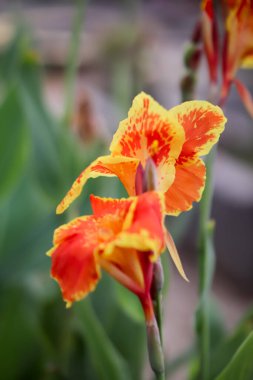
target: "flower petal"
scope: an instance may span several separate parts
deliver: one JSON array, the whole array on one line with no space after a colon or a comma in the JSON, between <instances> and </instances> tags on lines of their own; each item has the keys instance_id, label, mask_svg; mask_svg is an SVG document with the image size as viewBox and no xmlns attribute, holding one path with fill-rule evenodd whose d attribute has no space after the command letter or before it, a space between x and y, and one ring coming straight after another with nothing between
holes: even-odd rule
<instances>
[{"instance_id":1,"label":"flower petal","mask_svg":"<svg viewBox=\"0 0 253 380\"><path fill-rule=\"evenodd\" d=\"M112 244L107 247L105 251L105 255L110 255L113 251L114 246L125 248L132 248L139 251L150 252L151 250L150 259L151 261L155 261L159 256L163 250L165 245L164 238L164 229L163 225L164 219L164 202L161 194L154 192L147 192L135 198L129 210L129 212L125 220L124 227L122 231L112 243Z\"/></svg>"},{"instance_id":2,"label":"flower petal","mask_svg":"<svg viewBox=\"0 0 253 380\"><path fill-rule=\"evenodd\" d=\"M226 26L228 43L227 50L227 69L226 76L228 80L232 80L235 76L237 71L240 67L249 68L253 67L253 19L253 5L251 0L244 0L240 1L225 1L226 17Z\"/></svg>"},{"instance_id":3,"label":"flower petal","mask_svg":"<svg viewBox=\"0 0 253 380\"><path fill-rule=\"evenodd\" d=\"M134 157L139 159L144 167L147 159L151 157L157 167L165 163L165 162L173 164L180 153L184 139L184 131L173 115L168 115L167 111L162 107L150 96L142 92L136 96L130 109L128 114L128 118L121 122L118 129L115 134L111 143L110 150L113 156L121 155L129 157Z\"/></svg>"},{"instance_id":4,"label":"flower petal","mask_svg":"<svg viewBox=\"0 0 253 380\"><path fill-rule=\"evenodd\" d=\"M185 141L179 159L183 160L186 158L192 158L208 154L213 145L217 142L222 132L223 132L226 119L220 107L212 105L212 104L206 101L187 101L167 111L172 115L178 119L179 123L183 126L185 133Z\"/></svg>"},{"instance_id":5,"label":"flower petal","mask_svg":"<svg viewBox=\"0 0 253 380\"><path fill-rule=\"evenodd\" d=\"M136 171L139 161L131 158L120 156L117 157L107 156L100 157L87 167L79 176L73 184L71 188L63 199L58 206L56 211L58 215L59 214L63 213L75 199L79 196L81 192L83 187L89 178L95 178L101 176L110 176L108 177L116 176L120 179L129 194L134 195L135 191L135 175Z\"/></svg>"},{"instance_id":6,"label":"flower petal","mask_svg":"<svg viewBox=\"0 0 253 380\"><path fill-rule=\"evenodd\" d=\"M202 0L201 4L202 14L202 32L203 36L204 48L206 53L206 57L208 62L209 74L211 82L216 83L217 81L218 55L218 38L217 23L214 11L213 0Z\"/></svg>"},{"instance_id":7,"label":"flower petal","mask_svg":"<svg viewBox=\"0 0 253 380\"><path fill-rule=\"evenodd\" d=\"M133 198L126 198L128 199L122 198L121 199L105 198L100 197L92 195L91 194L90 197L91 206L93 211L94 216L98 217L102 217L108 214L117 215L123 218L125 217L127 212L128 212L129 208L133 201Z\"/></svg>"},{"instance_id":8,"label":"flower petal","mask_svg":"<svg viewBox=\"0 0 253 380\"><path fill-rule=\"evenodd\" d=\"M83 298L91 291L95 288L100 276L99 266L94 255L94 250L97 245L97 222L93 216L86 216L88 217L78 218L67 224L62 226L55 231L54 240L54 246L49 253L52 259L51 275L59 284L61 288L64 300L70 305L73 301L79 300Z\"/></svg>"},{"instance_id":9,"label":"flower petal","mask_svg":"<svg viewBox=\"0 0 253 380\"><path fill-rule=\"evenodd\" d=\"M174 215L178 215L180 212L189 210L192 206L192 203L200 200L202 195L203 190L205 185L206 174L206 170L205 165L201 159L197 159L194 163L190 160L189 160L180 164L176 164L176 176L173 184L165 194L165 209L166 214Z\"/></svg>"},{"instance_id":10,"label":"flower petal","mask_svg":"<svg viewBox=\"0 0 253 380\"><path fill-rule=\"evenodd\" d=\"M248 90L244 85L243 83L236 79L234 79L233 82L234 83L241 98L243 103L249 114L253 119L253 100L252 96Z\"/></svg>"},{"instance_id":11,"label":"flower petal","mask_svg":"<svg viewBox=\"0 0 253 380\"><path fill-rule=\"evenodd\" d=\"M171 257L173 261L181 276L188 282L190 282L189 281L185 273L176 247L173 239L169 231L166 231L166 236L165 238L167 247Z\"/></svg>"},{"instance_id":12,"label":"flower petal","mask_svg":"<svg viewBox=\"0 0 253 380\"><path fill-rule=\"evenodd\" d=\"M143 272L142 261L146 261L149 259L148 255L144 252L137 251L137 249L114 246L112 251L108 256L108 252L102 255L102 259L101 261L103 268L109 272L115 278L115 267L123 273L129 279L128 281L130 285L129 289L133 288L140 293L144 291L145 285L145 273ZM118 281L122 282L119 275ZM106 260L102 261L104 257ZM117 277L117 270L116 275Z\"/></svg>"}]
</instances>

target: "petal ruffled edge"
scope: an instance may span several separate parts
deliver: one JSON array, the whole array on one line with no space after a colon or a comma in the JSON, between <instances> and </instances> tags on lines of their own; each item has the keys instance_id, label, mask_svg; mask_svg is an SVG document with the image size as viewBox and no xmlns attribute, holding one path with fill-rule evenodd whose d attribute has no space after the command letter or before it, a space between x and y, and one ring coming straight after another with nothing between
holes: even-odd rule
<instances>
[{"instance_id":1,"label":"petal ruffled edge","mask_svg":"<svg viewBox=\"0 0 253 380\"><path fill-rule=\"evenodd\" d=\"M71 306L72 302L81 300L90 292L94 290L100 278L100 267L94 253L97 245L96 231L97 229L97 222L93 216L88 216L77 218L67 224L60 227L55 231L54 238L54 247L46 254L52 258L51 276L58 282L61 289L63 298L67 303L67 307Z\"/></svg>"},{"instance_id":2,"label":"petal ruffled edge","mask_svg":"<svg viewBox=\"0 0 253 380\"><path fill-rule=\"evenodd\" d=\"M132 197L128 198L108 198L96 196L92 194L90 196L90 201L93 213L94 216L98 217L102 217L108 214L112 214L122 216L122 218L124 218L135 198Z\"/></svg>"}]
</instances>

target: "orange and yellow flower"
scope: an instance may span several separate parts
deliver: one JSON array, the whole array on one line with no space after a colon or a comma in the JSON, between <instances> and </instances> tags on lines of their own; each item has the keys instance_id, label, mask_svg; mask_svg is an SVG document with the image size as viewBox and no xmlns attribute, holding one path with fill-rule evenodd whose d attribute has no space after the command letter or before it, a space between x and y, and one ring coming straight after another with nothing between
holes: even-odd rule
<instances>
[{"instance_id":1,"label":"orange and yellow flower","mask_svg":"<svg viewBox=\"0 0 253 380\"><path fill-rule=\"evenodd\" d=\"M226 18L226 31L223 55L223 75L222 96L222 100L225 100L232 84L234 83L241 98L246 108L253 118L253 101L249 92L242 82L235 78L237 72L239 68L253 68L253 0L226 0L224 3Z\"/></svg>"},{"instance_id":2,"label":"orange and yellow flower","mask_svg":"<svg viewBox=\"0 0 253 380\"><path fill-rule=\"evenodd\" d=\"M150 289L153 272L153 262L156 261L165 248L164 209L163 197L158 192L147 192L137 197L131 197L127 199L110 199L91 196L91 203L94 215L79 217L57 229L54 235L54 246L48 253L52 260L51 275L60 285L64 299L68 305L83 298L96 287L101 275L101 269L105 270L113 277L138 296L142 304L147 320L153 319L153 309L150 294Z\"/></svg>"},{"instance_id":3,"label":"orange and yellow flower","mask_svg":"<svg viewBox=\"0 0 253 380\"><path fill-rule=\"evenodd\" d=\"M225 102L232 84L235 84L238 92L245 106L253 117L253 101L251 96L247 89L236 77L237 71L241 68L253 68L253 0L224 0L221 2L224 19L224 35L222 61L222 80L221 103ZM216 16L213 0L202 0L201 6L202 10L202 25L204 45L209 68L211 82L217 82L217 72L219 67L218 46L218 36Z\"/></svg>"},{"instance_id":4,"label":"orange and yellow flower","mask_svg":"<svg viewBox=\"0 0 253 380\"><path fill-rule=\"evenodd\" d=\"M253 0L227 0L223 1L226 17L226 24L225 24L227 36L226 37L226 49L224 57L224 73L227 81L232 80L235 76L237 71L240 67L245 68L253 68Z\"/></svg>"},{"instance_id":5,"label":"orange and yellow flower","mask_svg":"<svg viewBox=\"0 0 253 380\"><path fill-rule=\"evenodd\" d=\"M202 28L204 47L206 57L208 62L209 74L211 83L217 83L218 60L219 60L218 53L219 49L218 44L218 35L217 24L215 16L213 1L211 0L202 0L201 4L202 14Z\"/></svg>"},{"instance_id":6,"label":"orange and yellow flower","mask_svg":"<svg viewBox=\"0 0 253 380\"><path fill-rule=\"evenodd\" d=\"M164 194L165 200L165 214L176 215L183 211L187 211L192 207L192 203L200 200L205 183L205 165L200 157L206 155L217 141L224 128L226 120L221 109L205 101L189 101L175 107L168 111L162 107L150 96L142 92L136 96L128 114L128 118L122 121L113 138L110 148L111 155L100 157L93 162L82 172L57 208L57 213L62 213L79 195L88 179L100 176L117 176L122 182L130 196L136 195L135 183L137 169L141 164L145 171L146 163L151 159L155 166L157 177L157 186L156 190Z\"/></svg>"}]
</instances>

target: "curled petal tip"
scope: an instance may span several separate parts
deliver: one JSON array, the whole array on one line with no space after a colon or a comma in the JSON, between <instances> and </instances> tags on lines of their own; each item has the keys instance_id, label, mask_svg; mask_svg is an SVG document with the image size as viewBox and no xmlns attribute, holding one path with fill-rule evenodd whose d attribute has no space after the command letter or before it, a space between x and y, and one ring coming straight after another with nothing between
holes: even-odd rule
<instances>
[{"instance_id":1,"label":"curled petal tip","mask_svg":"<svg viewBox=\"0 0 253 380\"><path fill-rule=\"evenodd\" d=\"M63 209L61 205L58 205L56 209L56 214L58 215L62 214L65 210Z\"/></svg>"}]
</instances>

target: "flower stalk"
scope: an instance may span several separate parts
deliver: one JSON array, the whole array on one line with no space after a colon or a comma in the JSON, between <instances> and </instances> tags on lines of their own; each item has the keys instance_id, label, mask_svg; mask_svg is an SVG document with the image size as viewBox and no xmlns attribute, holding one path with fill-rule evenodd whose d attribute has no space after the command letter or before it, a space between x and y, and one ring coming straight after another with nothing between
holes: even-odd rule
<instances>
[{"instance_id":1,"label":"flower stalk","mask_svg":"<svg viewBox=\"0 0 253 380\"><path fill-rule=\"evenodd\" d=\"M159 331L160 334L161 344L163 340L162 327L162 290L164 282L164 273L160 257L153 265L153 277L151 291L151 295L155 314Z\"/></svg>"},{"instance_id":2,"label":"flower stalk","mask_svg":"<svg viewBox=\"0 0 253 380\"><path fill-rule=\"evenodd\" d=\"M198 251L199 271L199 293L200 299L196 314L196 331L200 362L200 375L201 379L205 380L209 379L210 363L210 322L209 318L210 296L215 263L215 255L213 247L213 238L214 222L210 220L211 208L213 193L213 167L216 151L214 148L208 157L206 164L207 172L207 178L206 185L200 207L199 234L199 247Z\"/></svg>"},{"instance_id":3,"label":"flower stalk","mask_svg":"<svg viewBox=\"0 0 253 380\"><path fill-rule=\"evenodd\" d=\"M164 358L162 344L162 290L164 282L164 274L160 256L157 261L153 263L153 271L150 292L152 307L152 312L154 309L154 314L150 320L146 318L147 342L150 365L156 375L157 380L161 380L165 379L165 373ZM153 159L149 158L146 163L145 169L139 163L136 173L135 183L136 193L139 194L151 191L155 191L157 188L157 177L156 168Z\"/></svg>"},{"instance_id":4,"label":"flower stalk","mask_svg":"<svg viewBox=\"0 0 253 380\"><path fill-rule=\"evenodd\" d=\"M73 27L71 35L70 46L67 61L67 66L65 78L65 92L64 109L63 122L64 126L68 126L72 116L74 104L74 94L77 65L81 36L82 26L84 18L86 7L87 0L76 0L76 5L74 17L73 22Z\"/></svg>"}]
</instances>

